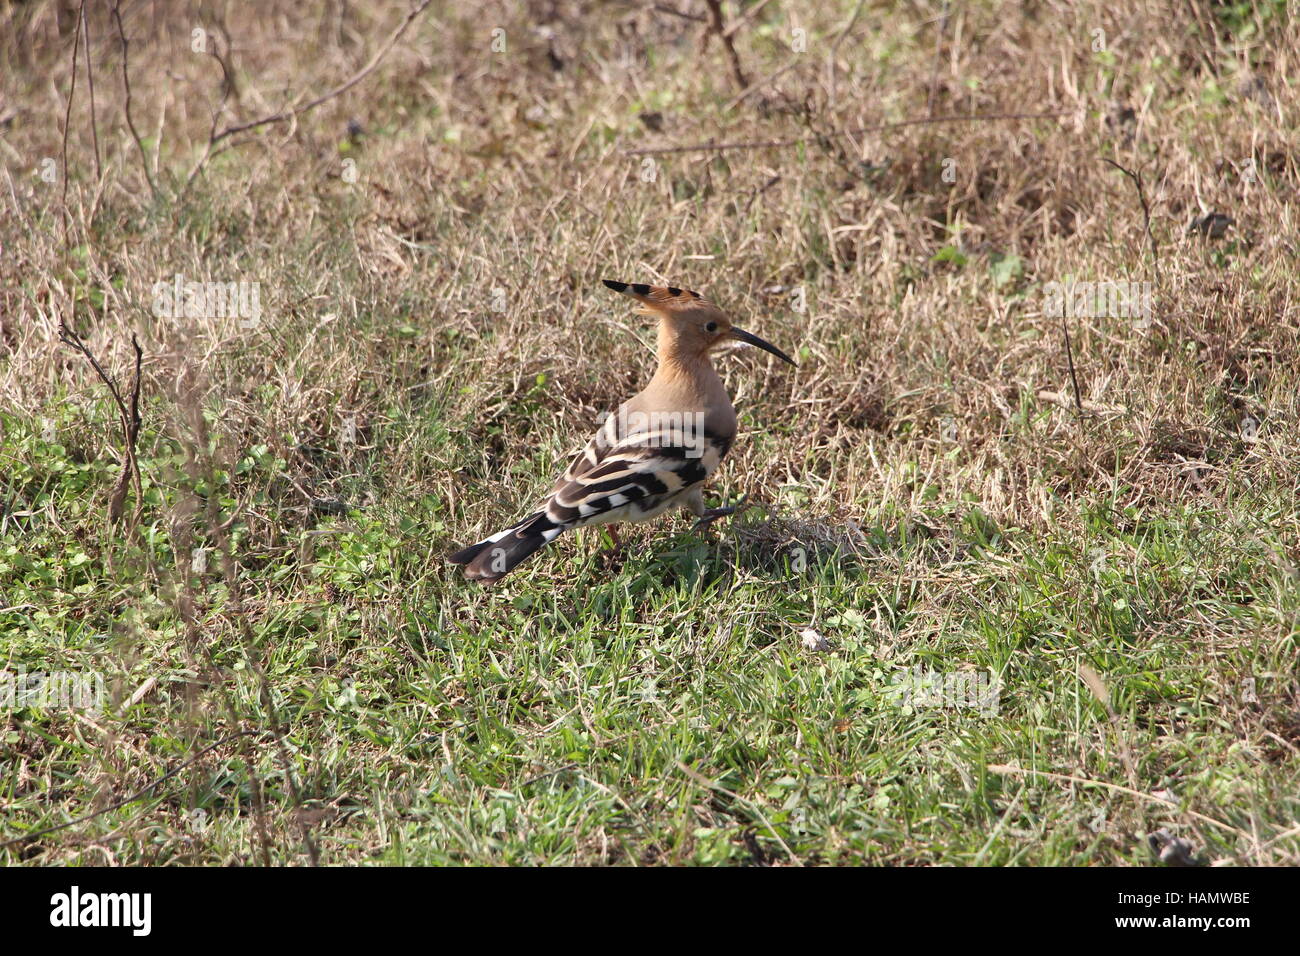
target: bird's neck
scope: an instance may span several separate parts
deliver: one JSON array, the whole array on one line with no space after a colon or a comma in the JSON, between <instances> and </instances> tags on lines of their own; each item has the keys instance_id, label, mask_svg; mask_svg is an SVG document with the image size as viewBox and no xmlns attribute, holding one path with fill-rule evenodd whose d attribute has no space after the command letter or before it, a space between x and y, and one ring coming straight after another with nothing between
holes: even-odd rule
<instances>
[{"instance_id":1,"label":"bird's neck","mask_svg":"<svg viewBox=\"0 0 1300 956\"><path fill-rule=\"evenodd\" d=\"M682 408L700 405L707 407L729 403L725 388L707 353L692 353L661 344L658 356L658 368L650 385L656 394L668 396Z\"/></svg>"}]
</instances>

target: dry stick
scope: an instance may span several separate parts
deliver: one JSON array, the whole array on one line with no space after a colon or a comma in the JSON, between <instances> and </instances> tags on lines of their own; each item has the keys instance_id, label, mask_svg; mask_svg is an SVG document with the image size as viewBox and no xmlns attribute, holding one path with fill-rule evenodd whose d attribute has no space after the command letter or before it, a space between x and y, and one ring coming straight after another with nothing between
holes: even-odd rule
<instances>
[{"instance_id":1,"label":"dry stick","mask_svg":"<svg viewBox=\"0 0 1300 956\"><path fill-rule=\"evenodd\" d=\"M82 36L85 50L92 137L96 166L97 181L102 181L103 175L98 137L94 89L93 82L93 62L91 54L88 22L85 18L85 4L83 0L81 7L80 17L82 21Z\"/></svg>"},{"instance_id":2,"label":"dry stick","mask_svg":"<svg viewBox=\"0 0 1300 956\"><path fill-rule=\"evenodd\" d=\"M1103 157L1103 161L1117 169L1130 178L1135 184L1144 217L1145 228L1151 247L1153 258L1153 263L1157 281L1159 281L1159 255L1158 246L1151 227L1150 208L1146 197L1141 174L1120 165L1111 159Z\"/></svg>"},{"instance_id":3,"label":"dry stick","mask_svg":"<svg viewBox=\"0 0 1300 956\"><path fill-rule=\"evenodd\" d=\"M202 155L188 174L180 195L183 198L200 170L213 155L213 146L216 140L217 127L230 95L234 89L232 74L226 57L222 56L219 46L214 37L210 51L205 44L205 53L215 59L221 68L223 76L220 101L213 111L208 141ZM234 142L231 147L241 145Z\"/></svg>"},{"instance_id":4,"label":"dry stick","mask_svg":"<svg viewBox=\"0 0 1300 956\"><path fill-rule=\"evenodd\" d=\"M245 123L230 125L218 132L211 132L204 154L187 177L187 187L211 155L213 146L231 136L267 125L288 121L317 107L349 90L372 72L406 31L409 26L430 4L433 0L422 0L417 7L413 8L383 46L362 69L342 84L303 105L295 107Z\"/></svg>"},{"instance_id":5,"label":"dry stick","mask_svg":"<svg viewBox=\"0 0 1300 956\"><path fill-rule=\"evenodd\" d=\"M227 735L178 765L131 795L102 809L66 822L15 838L0 843L0 849L34 840L50 834L91 820L102 815L122 808L138 801L143 798L152 790L222 745L240 737L263 733L263 731L244 730Z\"/></svg>"},{"instance_id":6,"label":"dry stick","mask_svg":"<svg viewBox=\"0 0 1300 956\"><path fill-rule=\"evenodd\" d=\"M79 50L85 2L81 1L81 13L78 17L74 39L71 81L67 105L65 111L65 122L62 140L63 179L62 190L62 219L64 246L68 247L68 230L69 220L67 200L68 183L69 179L68 170L67 148L70 125L70 115L75 93Z\"/></svg>"},{"instance_id":7,"label":"dry stick","mask_svg":"<svg viewBox=\"0 0 1300 956\"><path fill-rule=\"evenodd\" d=\"M720 39L727 53L733 75L739 89L743 91L749 85L742 68L738 54L735 48L731 33L727 32L721 9L721 0L706 0L710 16L710 26L704 37L703 47L707 47L707 42L710 35L716 34Z\"/></svg>"},{"instance_id":8,"label":"dry stick","mask_svg":"<svg viewBox=\"0 0 1300 956\"><path fill-rule=\"evenodd\" d=\"M973 122L1003 120L1046 119L1065 115L1070 111L1061 110L1042 113L1009 113L957 116L931 117L858 127L815 136L803 136L777 140L698 144L683 146L640 148L622 151L625 156L669 154L703 151L719 151L737 149L781 148L823 139L829 136L838 137L859 135L886 131L912 126L956 122Z\"/></svg>"},{"instance_id":9,"label":"dry stick","mask_svg":"<svg viewBox=\"0 0 1300 956\"><path fill-rule=\"evenodd\" d=\"M655 11L665 13L685 19L697 22L704 22L705 18L697 14L693 14L682 11L668 5L655 3L651 8Z\"/></svg>"},{"instance_id":10,"label":"dry stick","mask_svg":"<svg viewBox=\"0 0 1300 956\"><path fill-rule=\"evenodd\" d=\"M743 89L740 93L722 107L724 112L729 112L736 106L756 91L775 81L799 64L797 53L796 58L783 67Z\"/></svg>"},{"instance_id":11,"label":"dry stick","mask_svg":"<svg viewBox=\"0 0 1300 956\"><path fill-rule=\"evenodd\" d=\"M136 499L136 507L132 521L132 527L138 526L143 512L144 502L141 477L136 447L141 424L141 418L139 410L139 403L142 381L142 350L133 331L132 336L132 345L135 353L134 374L131 397L130 412L130 452L132 467L132 478Z\"/></svg>"},{"instance_id":12,"label":"dry stick","mask_svg":"<svg viewBox=\"0 0 1300 956\"><path fill-rule=\"evenodd\" d=\"M729 38L745 26L764 9L771 0L758 0L758 2L752 5L725 30L723 34L723 38Z\"/></svg>"},{"instance_id":13,"label":"dry stick","mask_svg":"<svg viewBox=\"0 0 1300 956\"><path fill-rule=\"evenodd\" d=\"M132 344L135 351L135 371L129 410L115 383L77 333L61 322L59 330L60 341L72 347L86 358L108 388L118 408L120 421L124 434L124 447L122 472L109 496L109 521L116 522L121 516L129 483L134 486L136 493L136 513L132 525L137 524L143 503L142 488L135 448L141 423L139 412L139 396L141 385L141 368L142 352L135 334L132 334Z\"/></svg>"},{"instance_id":14,"label":"dry stick","mask_svg":"<svg viewBox=\"0 0 1300 956\"><path fill-rule=\"evenodd\" d=\"M773 82L798 65L799 61L797 53L795 57L790 63L747 87L723 107L723 112L729 112L736 106L753 93ZM829 55L829 64L833 83L835 57L839 47L856 22L865 0L859 0L845 27L841 30L832 44Z\"/></svg>"},{"instance_id":15,"label":"dry stick","mask_svg":"<svg viewBox=\"0 0 1300 956\"><path fill-rule=\"evenodd\" d=\"M125 95L125 118L140 155L142 165L151 193L156 201L158 193L155 180L150 170L146 150L141 137L134 123L132 115L132 96L128 68L128 42L120 12L120 0L115 0L111 13L116 23L122 49L122 76Z\"/></svg>"},{"instance_id":16,"label":"dry stick","mask_svg":"<svg viewBox=\"0 0 1300 956\"><path fill-rule=\"evenodd\" d=\"M1077 412L1082 417L1085 413L1076 374L1072 351L1072 344L1065 314L1066 310L1062 310L1061 320L1068 366L1074 394Z\"/></svg>"},{"instance_id":17,"label":"dry stick","mask_svg":"<svg viewBox=\"0 0 1300 956\"><path fill-rule=\"evenodd\" d=\"M745 207L745 213L747 214L756 199L781 180L781 176L778 174L773 176L763 185L755 189L751 195Z\"/></svg>"},{"instance_id":18,"label":"dry stick","mask_svg":"<svg viewBox=\"0 0 1300 956\"><path fill-rule=\"evenodd\" d=\"M229 136L265 125L286 121L309 111L349 90L372 72L383 58L401 37L410 25L430 4L433 0L423 0L420 4L410 12L384 45L361 70L339 86L325 93L306 104L252 121L227 127L215 136L215 141L219 141Z\"/></svg>"}]
</instances>

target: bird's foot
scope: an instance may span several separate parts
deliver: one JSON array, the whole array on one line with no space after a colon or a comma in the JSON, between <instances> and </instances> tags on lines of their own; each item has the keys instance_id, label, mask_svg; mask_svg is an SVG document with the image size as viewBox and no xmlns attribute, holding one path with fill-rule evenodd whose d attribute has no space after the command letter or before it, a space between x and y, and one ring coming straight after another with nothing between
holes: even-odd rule
<instances>
[{"instance_id":1,"label":"bird's foot","mask_svg":"<svg viewBox=\"0 0 1300 956\"><path fill-rule=\"evenodd\" d=\"M694 533L698 533L711 527L712 523L720 518L733 516L746 510L751 506L746 504L748 495L744 495L734 506L714 508L705 510L699 517L692 529Z\"/></svg>"}]
</instances>

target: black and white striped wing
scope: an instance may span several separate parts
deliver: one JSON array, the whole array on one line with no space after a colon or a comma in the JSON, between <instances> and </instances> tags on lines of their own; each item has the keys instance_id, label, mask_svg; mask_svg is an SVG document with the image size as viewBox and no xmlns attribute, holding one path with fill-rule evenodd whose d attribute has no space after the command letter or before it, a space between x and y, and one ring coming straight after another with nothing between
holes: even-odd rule
<instances>
[{"instance_id":1,"label":"black and white striped wing","mask_svg":"<svg viewBox=\"0 0 1300 956\"><path fill-rule=\"evenodd\" d=\"M626 427L621 415L612 416L573 463L538 508L513 525L447 557L451 562L465 566L466 578L494 582L566 530L587 525L648 519L680 503L713 473L729 449L731 438L712 435L702 428L683 428L680 421L659 425L652 420L649 427Z\"/></svg>"},{"instance_id":2,"label":"black and white striped wing","mask_svg":"<svg viewBox=\"0 0 1300 956\"><path fill-rule=\"evenodd\" d=\"M679 502L681 497L704 482L715 470L731 444L700 429L685 428L679 420L621 434L622 415L611 416L553 489L541 510L552 523L565 528L651 518Z\"/></svg>"}]
</instances>

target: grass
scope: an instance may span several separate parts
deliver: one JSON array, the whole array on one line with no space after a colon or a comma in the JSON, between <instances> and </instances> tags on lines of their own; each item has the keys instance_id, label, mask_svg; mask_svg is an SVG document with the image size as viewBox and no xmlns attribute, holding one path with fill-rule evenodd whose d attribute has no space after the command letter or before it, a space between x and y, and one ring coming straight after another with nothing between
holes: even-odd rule
<instances>
[{"instance_id":1,"label":"grass","mask_svg":"<svg viewBox=\"0 0 1300 956\"><path fill-rule=\"evenodd\" d=\"M333 88L368 62L404 15L381 4L282 4L285 15L221 21L207 8L123 6L138 147L127 125L116 24L88 9L100 176L82 50L67 132L67 206L62 156L75 21L44 1L3 11L0 219L0 669L102 674L107 698L101 712L20 703L0 716L0 861L33 864L722 864L1153 865L1152 833L1177 834L1206 865L1300 863L1300 632L1296 282L1296 26L1282 4L961 5L793 5L777 0L734 33L747 97L716 37L701 53L701 22L633 6L432 4L361 83L310 112L233 137L200 165L211 132ZM492 589L467 584L441 558L529 507L598 421L651 374L651 330L598 282L603 277L695 287L801 361L796 372L751 351L721 360L742 432L710 495L759 505L701 537L682 515L630 530L619 556L593 531L565 537ZM58 335L63 321L129 393L132 333L143 347L139 494L113 522L107 500L121 470L122 430L106 387ZM155 283L255 282L262 320L157 315ZM1151 316L1071 316L1068 356L1048 283L1150 282ZM996 683L996 712L915 695L917 676ZM1026 112L1057 117L853 129L919 118ZM629 149L796 139L786 146L628 156ZM190 48L194 28L214 36L234 83L222 105L220 62ZM1216 211L1235 220L1221 238L1187 232L1189 220ZM1151 237L1132 181L1101 158L1143 174Z\"/></svg>"}]
</instances>

